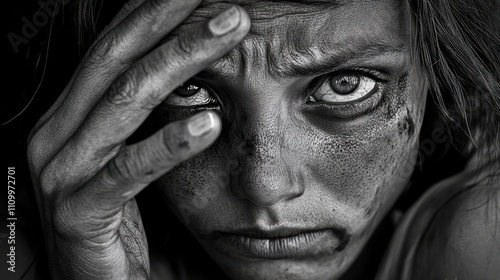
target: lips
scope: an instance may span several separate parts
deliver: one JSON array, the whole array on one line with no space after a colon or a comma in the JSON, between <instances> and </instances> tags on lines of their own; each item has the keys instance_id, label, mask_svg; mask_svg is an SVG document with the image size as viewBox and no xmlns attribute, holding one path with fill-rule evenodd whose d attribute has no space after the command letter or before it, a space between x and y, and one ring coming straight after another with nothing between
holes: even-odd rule
<instances>
[{"instance_id":1,"label":"lips","mask_svg":"<svg viewBox=\"0 0 500 280\"><path fill-rule=\"evenodd\" d=\"M341 232L330 229L316 230L306 230L283 228L271 231L265 231L252 229L233 231L235 232L216 232L208 236L217 250L223 253L242 258L259 259L283 259L292 258L296 259L309 258L315 258L326 255L330 255L341 250L345 245L346 237Z\"/></svg>"}]
</instances>

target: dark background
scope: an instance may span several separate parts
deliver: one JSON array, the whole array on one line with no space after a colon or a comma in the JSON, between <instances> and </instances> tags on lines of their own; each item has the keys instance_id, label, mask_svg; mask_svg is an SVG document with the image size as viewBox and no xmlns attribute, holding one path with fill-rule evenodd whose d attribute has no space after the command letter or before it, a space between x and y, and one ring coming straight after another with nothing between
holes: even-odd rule
<instances>
[{"instance_id":1,"label":"dark background","mask_svg":"<svg viewBox=\"0 0 500 280\"><path fill-rule=\"evenodd\" d=\"M86 40L79 40L76 30L75 3L79 0L70 0L68 4L61 5L55 15L40 7L40 3L69 0L21 0L5 2L2 8L3 14L2 48L4 56L2 63L2 94L0 127L3 140L1 157L6 179L7 167L15 167L16 172L15 217L17 218L15 232L15 274L8 271L7 255L9 252L7 220L7 179L0 194L0 280L22 279L27 280L36 280L47 279L47 266L42 229L26 158L27 139L30 131L37 121L53 104L68 82L91 40L93 29L99 30L107 24L106 19L115 14L121 6L122 1L108 1L92 0L101 14L94 26L88 26ZM157 235L164 239L164 224L148 230L148 224L153 225L155 213L141 208L150 246L160 250L164 247L150 241ZM199 251L200 262L194 262L198 269L201 264L211 270L215 265L204 254L194 240L189 240L188 244L192 244L193 248L184 246L182 251L193 261L192 251ZM154 206L157 212L160 202L151 199L151 195L141 194L145 198L137 197L139 201L147 199L147 204ZM172 216L170 225L180 229L175 235L184 236L189 235ZM17 50L9 38L24 38ZM24 33L27 23L33 24L35 30L31 30L27 37Z\"/></svg>"},{"instance_id":2,"label":"dark background","mask_svg":"<svg viewBox=\"0 0 500 280\"><path fill-rule=\"evenodd\" d=\"M2 61L2 93L0 126L2 141L2 153L1 157L4 167L4 180L7 174L7 167L16 167L16 191L16 262L15 273L9 272L6 255L9 251L6 237L8 236L7 221L7 182L3 183L4 187L0 191L0 280L21 279L36 279L35 270L45 269L43 235L26 160L26 140L29 132L39 118L56 99L70 78L80 58L80 48L77 44L77 36L75 32L75 19L72 8L75 0L60 7L56 15L50 15L40 7L38 0L3 1L2 14L3 25L2 49L4 55ZM22 33L27 21L33 23L36 16L45 23L35 26L36 30L27 38ZM17 52L8 37L17 36L25 37L26 42L19 44ZM117 2L107 1L109 7L103 7L103 12L108 12L118 8ZM105 23L98 22L97 30ZM43 12L48 21L44 20Z\"/></svg>"},{"instance_id":3,"label":"dark background","mask_svg":"<svg viewBox=\"0 0 500 280\"><path fill-rule=\"evenodd\" d=\"M2 17L3 22L2 43L3 56L2 63L2 83L1 120L2 154L4 186L0 191L0 280L21 279L33 279L35 268L44 259L43 236L36 208L36 204L26 160L26 140L29 132L41 115L48 109L69 79L78 60L74 21L68 4L61 7L54 16L41 9L38 0L24 1L7 1L2 4ZM8 272L7 255L10 246L6 238L8 234L7 221L7 167L15 167L16 207L15 212L16 220L16 262L15 273ZM27 21L33 23L38 14L38 26L23 35L23 28ZM17 52L9 38L17 35L23 37L27 40L19 44Z\"/></svg>"}]
</instances>

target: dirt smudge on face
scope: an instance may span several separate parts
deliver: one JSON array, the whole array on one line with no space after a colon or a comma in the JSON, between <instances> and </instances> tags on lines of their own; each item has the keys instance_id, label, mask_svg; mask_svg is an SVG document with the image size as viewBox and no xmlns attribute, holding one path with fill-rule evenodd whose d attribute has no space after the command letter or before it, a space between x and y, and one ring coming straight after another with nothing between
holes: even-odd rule
<instances>
[{"instance_id":1,"label":"dirt smudge on face","mask_svg":"<svg viewBox=\"0 0 500 280\"><path fill-rule=\"evenodd\" d=\"M412 117L411 116L409 109L407 107L407 113L405 117L398 123L398 131L401 136L404 136L402 135L407 134L410 139L415 133L415 123Z\"/></svg>"}]
</instances>

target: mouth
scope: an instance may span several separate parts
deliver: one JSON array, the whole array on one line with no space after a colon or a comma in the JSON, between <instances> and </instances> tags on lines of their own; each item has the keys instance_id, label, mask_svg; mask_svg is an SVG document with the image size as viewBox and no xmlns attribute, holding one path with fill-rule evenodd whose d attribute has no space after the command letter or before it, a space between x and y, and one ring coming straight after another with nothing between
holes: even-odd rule
<instances>
[{"instance_id":1,"label":"mouth","mask_svg":"<svg viewBox=\"0 0 500 280\"><path fill-rule=\"evenodd\" d=\"M342 231L330 229L322 229L316 230L285 228L281 228L269 231L249 228L230 232L215 232L208 235L207 237L219 252L240 258L251 259L297 259L316 258L333 254L342 250L346 245L349 239L346 233Z\"/></svg>"}]
</instances>

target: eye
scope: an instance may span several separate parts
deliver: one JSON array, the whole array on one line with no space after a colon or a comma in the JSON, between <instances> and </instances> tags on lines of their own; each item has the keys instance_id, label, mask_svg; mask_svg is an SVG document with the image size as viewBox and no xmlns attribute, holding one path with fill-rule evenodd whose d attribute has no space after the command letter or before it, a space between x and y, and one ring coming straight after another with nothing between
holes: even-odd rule
<instances>
[{"instance_id":1,"label":"eye","mask_svg":"<svg viewBox=\"0 0 500 280\"><path fill-rule=\"evenodd\" d=\"M213 105L218 103L218 99L214 98L207 87L196 81L190 80L180 86L171 93L163 102L163 104L172 107L196 107L200 106Z\"/></svg>"},{"instance_id":2,"label":"eye","mask_svg":"<svg viewBox=\"0 0 500 280\"><path fill-rule=\"evenodd\" d=\"M309 97L309 101L314 103L319 102L324 102L334 104L341 104L350 103L363 100L378 90L377 81L367 76L359 74L339 74L329 78L320 85L313 94Z\"/></svg>"}]
</instances>

